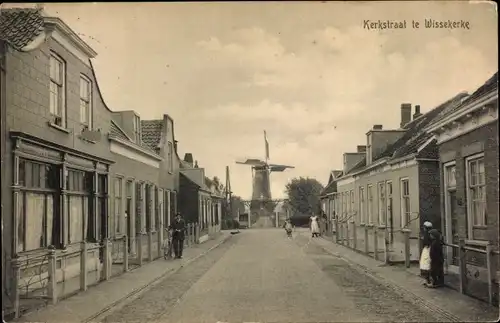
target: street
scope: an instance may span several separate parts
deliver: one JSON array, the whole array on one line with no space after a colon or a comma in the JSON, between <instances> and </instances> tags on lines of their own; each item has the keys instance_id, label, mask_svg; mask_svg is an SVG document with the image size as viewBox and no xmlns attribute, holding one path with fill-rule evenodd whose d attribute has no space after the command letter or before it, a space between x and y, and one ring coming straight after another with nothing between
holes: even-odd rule
<instances>
[{"instance_id":1,"label":"street","mask_svg":"<svg viewBox=\"0 0 500 323\"><path fill-rule=\"evenodd\" d=\"M439 321L427 310L401 299L399 295L367 276L351 268L345 261L326 252L310 238L305 229L298 229L293 238L289 240L282 229L252 229L242 231L211 252L173 274L138 297L127 302L96 320L100 322L135 322L139 321L178 322L317 322L418 321L422 322Z\"/></svg>"}]
</instances>

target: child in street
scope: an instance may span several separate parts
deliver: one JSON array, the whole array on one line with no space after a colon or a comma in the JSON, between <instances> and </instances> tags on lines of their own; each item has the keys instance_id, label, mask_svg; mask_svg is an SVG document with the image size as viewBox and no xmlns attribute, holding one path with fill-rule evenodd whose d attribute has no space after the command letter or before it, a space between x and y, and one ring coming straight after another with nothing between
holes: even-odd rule
<instances>
[{"instance_id":1,"label":"child in street","mask_svg":"<svg viewBox=\"0 0 500 323\"><path fill-rule=\"evenodd\" d=\"M292 230L293 228L291 223L290 220L286 220L285 223L284 227L287 234L288 238L291 238L292 236Z\"/></svg>"}]
</instances>

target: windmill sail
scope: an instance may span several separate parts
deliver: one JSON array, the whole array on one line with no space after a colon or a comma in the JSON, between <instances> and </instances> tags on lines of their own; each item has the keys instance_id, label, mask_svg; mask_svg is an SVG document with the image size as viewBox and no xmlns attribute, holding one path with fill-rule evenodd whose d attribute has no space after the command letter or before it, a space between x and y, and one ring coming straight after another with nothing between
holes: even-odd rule
<instances>
[{"instance_id":1,"label":"windmill sail","mask_svg":"<svg viewBox=\"0 0 500 323\"><path fill-rule=\"evenodd\" d=\"M269 158L269 144L267 140L267 135L265 129L264 132L265 146L266 160L270 159Z\"/></svg>"}]
</instances>

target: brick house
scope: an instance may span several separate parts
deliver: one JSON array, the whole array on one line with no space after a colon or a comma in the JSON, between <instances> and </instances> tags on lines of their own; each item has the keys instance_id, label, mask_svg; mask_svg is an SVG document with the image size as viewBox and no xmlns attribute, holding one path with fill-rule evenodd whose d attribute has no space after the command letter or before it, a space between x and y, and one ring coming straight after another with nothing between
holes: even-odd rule
<instances>
[{"instance_id":1,"label":"brick house","mask_svg":"<svg viewBox=\"0 0 500 323\"><path fill-rule=\"evenodd\" d=\"M222 201L224 197L220 188L216 188L213 182L205 176L205 169L199 167L196 160L193 165L193 157L191 153L186 153L184 159L181 163L180 176L180 184L179 209L188 223L199 223L200 227L201 237L208 232L208 226L220 223L222 210Z\"/></svg>"},{"instance_id":2,"label":"brick house","mask_svg":"<svg viewBox=\"0 0 500 323\"><path fill-rule=\"evenodd\" d=\"M441 180L441 195L442 231L448 244L458 244L460 239L465 239L466 245L479 249L485 249L488 244L498 251L499 239L498 152L498 75L496 74L470 96L464 99L460 106L445 111L426 129L435 136L439 150L439 156ZM467 268L474 274L471 276L487 281L486 264L485 254L469 252ZM456 248L447 248L447 258L450 272L458 272L458 253ZM495 267L500 269L497 256Z\"/></svg>"},{"instance_id":3,"label":"brick house","mask_svg":"<svg viewBox=\"0 0 500 323\"><path fill-rule=\"evenodd\" d=\"M88 245L87 269L90 277L98 276L103 264L102 249L99 245L111 239L113 255L119 257L120 238L128 235L130 252L136 254L136 234L143 239L153 235L154 250L158 248L163 228L176 209L176 194L179 184L179 162L173 128L173 120L165 115L163 119L142 121L134 111L113 112L107 107L102 97L91 61L97 54L59 18L46 16L41 9L1 9L0 14L0 31L2 139L2 221L6 231L2 230L2 281L7 300L16 286L9 285L13 278L12 263L28 264L21 269L21 285L32 291L42 288L47 280L47 267L40 262L46 258L49 248L54 247L61 262L55 273L59 284L65 284L80 273L80 257L67 255L78 254L83 241ZM43 269L34 281L30 276L35 267Z\"/></svg>"},{"instance_id":4,"label":"brick house","mask_svg":"<svg viewBox=\"0 0 500 323\"><path fill-rule=\"evenodd\" d=\"M371 254L376 258L381 258L387 242L389 252L387 261L396 262L405 261L405 231L409 231L410 243L410 260L418 261L421 247L419 241L420 229L424 221L440 224L439 171L439 161L437 155L437 146L433 136L425 131L425 127L437 117L441 111L458 105L467 94L461 93L423 115L420 111L420 106L416 105L413 117L411 104L405 103L401 105L401 121L399 129L384 130L382 125L376 125L366 133L366 147L359 146L356 152L344 154L344 164L343 175L335 180L337 187L333 197L338 222L343 228L348 227L349 236L347 240L351 246ZM340 236L345 237L345 233L341 231Z\"/></svg>"},{"instance_id":5,"label":"brick house","mask_svg":"<svg viewBox=\"0 0 500 323\"><path fill-rule=\"evenodd\" d=\"M129 238L128 245L131 256L137 256L138 243L137 239L141 239L142 254L151 257L148 252L157 255L164 237L165 229L169 224L176 211L176 196L178 189L178 162L174 155L176 154L176 141L174 140L173 121L167 114L161 120L141 120L139 115L133 111L112 111L111 130L108 136L110 147L115 164L111 169L113 180L113 197L110 232L110 236L113 240L113 254L115 261L121 257L121 240L125 234ZM152 240L152 248L148 250L148 240Z\"/></svg>"},{"instance_id":6,"label":"brick house","mask_svg":"<svg viewBox=\"0 0 500 323\"><path fill-rule=\"evenodd\" d=\"M335 223L335 202L334 195L337 190L337 179L343 175L343 170L334 170L330 172L327 184L321 193L320 197L321 205L323 211L326 215L327 219L327 226L326 230L336 232L336 229L333 224Z\"/></svg>"}]
</instances>

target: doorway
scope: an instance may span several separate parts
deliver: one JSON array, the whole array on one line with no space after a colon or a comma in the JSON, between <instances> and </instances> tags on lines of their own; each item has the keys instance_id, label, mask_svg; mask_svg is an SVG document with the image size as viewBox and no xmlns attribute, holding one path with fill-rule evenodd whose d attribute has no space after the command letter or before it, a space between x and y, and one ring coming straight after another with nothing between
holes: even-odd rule
<instances>
[{"instance_id":1,"label":"doorway","mask_svg":"<svg viewBox=\"0 0 500 323\"><path fill-rule=\"evenodd\" d=\"M392 182L388 181L386 184L387 206L387 222L389 233L389 242L392 246L394 240L394 236L393 215L393 189Z\"/></svg>"},{"instance_id":2,"label":"doorway","mask_svg":"<svg viewBox=\"0 0 500 323\"><path fill-rule=\"evenodd\" d=\"M126 186L126 208L125 212L126 216L126 233L128 237L127 245L128 247L128 253L130 254L132 250L131 251L132 223L133 219L132 218L132 202L133 186L133 182L131 181L127 181Z\"/></svg>"},{"instance_id":3,"label":"doorway","mask_svg":"<svg viewBox=\"0 0 500 323\"><path fill-rule=\"evenodd\" d=\"M456 166L455 161L444 164L444 191L445 197L444 201L445 205L445 223L444 227L445 240L447 244L458 244L457 224L456 211ZM446 255L447 263L451 265L458 265L458 252L457 248L447 248Z\"/></svg>"}]
</instances>

